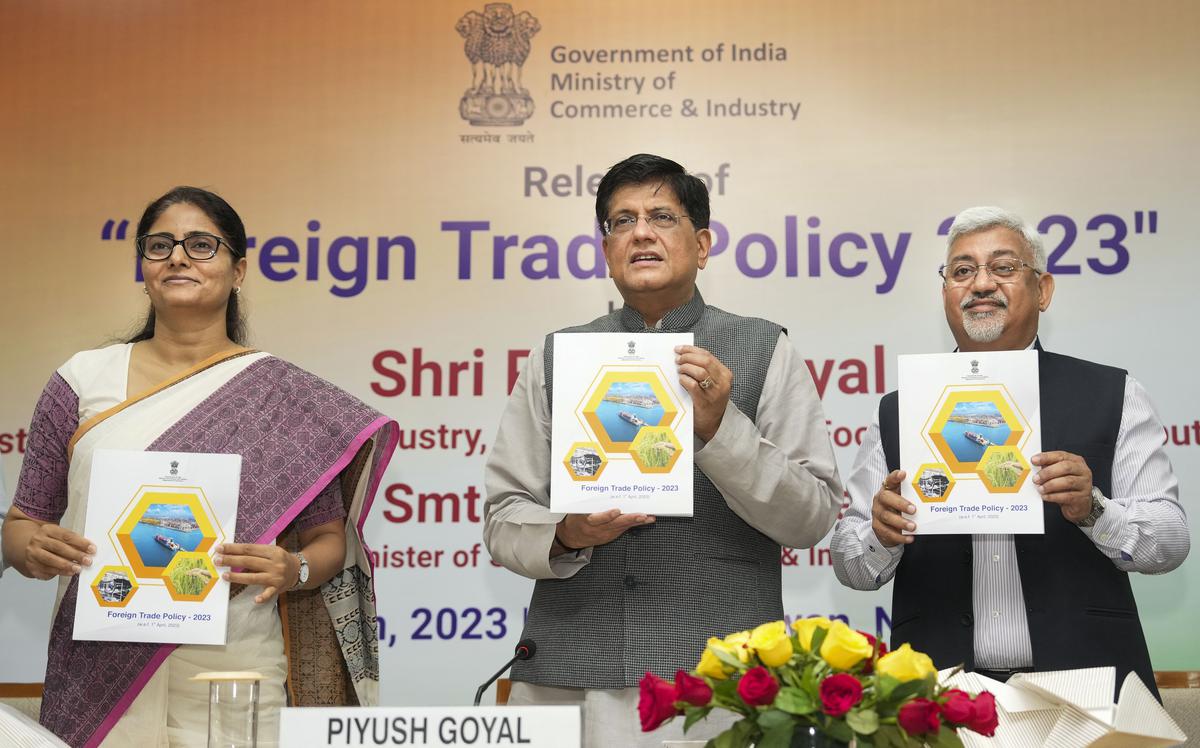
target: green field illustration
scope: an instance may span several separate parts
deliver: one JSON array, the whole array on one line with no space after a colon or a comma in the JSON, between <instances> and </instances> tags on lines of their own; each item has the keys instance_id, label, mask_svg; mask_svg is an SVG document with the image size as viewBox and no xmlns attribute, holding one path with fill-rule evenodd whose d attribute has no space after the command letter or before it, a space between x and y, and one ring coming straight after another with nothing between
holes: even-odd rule
<instances>
[{"instance_id":1,"label":"green field illustration","mask_svg":"<svg viewBox=\"0 0 1200 748\"><path fill-rule=\"evenodd\" d=\"M199 558L182 558L176 562L170 574L171 582L178 593L185 595L200 595L205 589L212 577L203 560Z\"/></svg>"},{"instance_id":2,"label":"green field illustration","mask_svg":"<svg viewBox=\"0 0 1200 748\"><path fill-rule=\"evenodd\" d=\"M637 455L644 466L650 468L662 468L668 466L677 447L672 439L670 428L643 427L638 435L636 449Z\"/></svg>"},{"instance_id":3,"label":"green field illustration","mask_svg":"<svg viewBox=\"0 0 1200 748\"><path fill-rule=\"evenodd\" d=\"M1012 488L1021 477L1024 467L1016 449L1004 450L993 449L989 453L981 467L989 482L996 488Z\"/></svg>"}]
</instances>

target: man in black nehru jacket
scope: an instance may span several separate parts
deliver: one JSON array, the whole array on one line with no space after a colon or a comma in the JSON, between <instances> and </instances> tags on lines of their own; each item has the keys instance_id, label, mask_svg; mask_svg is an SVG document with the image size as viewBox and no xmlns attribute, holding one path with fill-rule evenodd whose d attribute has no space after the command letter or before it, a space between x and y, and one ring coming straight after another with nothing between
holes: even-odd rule
<instances>
[{"instance_id":1,"label":"man in black nehru jacket","mask_svg":"<svg viewBox=\"0 0 1200 748\"><path fill-rule=\"evenodd\" d=\"M835 530L831 546L835 570L842 583L858 589L876 589L894 577L891 640L927 652L941 669L958 664L1003 681L1014 672L1116 666L1118 688L1131 670L1156 694L1153 673L1128 573L1164 574L1181 564L1189 552L1190 538L1173 471L1163 448L1163 428L1140 384L1122 370L1045 351L1037 337L1039 315L1049 307L1054 287L1039 234L1018 217L999 208L980 207L960 212L950 229L942 289L946 318L960 351L1038 350L1043 452L1031 458L1037 472L1032 480L1044 499L1044 535L903 535L902 530L914 530L913 507L898 492L906 473L899 470L898 393L886 394L858 453L848 485L852 503Z\"/></svg>"}]
</instances>

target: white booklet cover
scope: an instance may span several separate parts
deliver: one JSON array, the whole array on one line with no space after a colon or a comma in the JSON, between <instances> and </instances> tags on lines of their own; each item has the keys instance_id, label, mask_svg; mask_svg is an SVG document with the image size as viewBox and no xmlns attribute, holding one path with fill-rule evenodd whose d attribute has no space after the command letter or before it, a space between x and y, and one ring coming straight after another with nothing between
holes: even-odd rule
<instances>
[{"instance_id":1,"label":"white booklet cover","mask_svg":"<svg viewBox=\"0 0 1200 748\"><path fill-rule=\"evenodd\" d=\"M100 449L93 456L84 534L98 548L91 565L80 573L73 634L75 640L202 644L225 644L229 586L213 563L214 546L234 540L241 465L241 455L150 452Z\"/></svg>"},{"instance_id":2,"label":"white booklet cover","mask_svg":"<svg viewBox=\"0 0 1200 748\"><path fill-rule=\"evenodd\" d=\"M915 534L956 534L963 533L1038 534L1044 532L1042 500L1031 479L1036 470L1029 460L1041 451L1040 400L1037 351L1018 351L905 355L899 356L899 417L901 469L907 473L901 494L917 507Z\"/></svg>"},{"instance_id":3,"label":"white booklet cover","mask_svg":"<svg viewBox=\"0 0 1200 748\"><path fill-rule=\"evenodd\" d=\"M569 513L591 513L612 509L658 515L691 516L693 512L693 418L691 397L680 383L674 347L694 344L692 333L559 333L554 336L551 478L551 511Z\"/></svg>"}]
</instances>

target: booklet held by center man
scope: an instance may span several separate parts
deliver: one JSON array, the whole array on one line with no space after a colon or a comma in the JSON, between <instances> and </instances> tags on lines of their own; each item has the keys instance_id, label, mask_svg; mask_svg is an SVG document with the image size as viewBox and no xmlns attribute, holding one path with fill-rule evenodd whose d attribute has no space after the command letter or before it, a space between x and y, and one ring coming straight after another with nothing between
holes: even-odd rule
<instances>
[{"instance_id":1,"label":"booklet held by center man","mask_svg":"<svg viewBox=\"0 0 1200 748\"><path fill-rule=\"evenodd\" d=\"M569 513L592 513L616 508L627 513L691 516L693 511L693 418L691 397L680 383L674 347L695 342L692 333L559 333L554 335L552 399L551 511Z\"/></svg>"}]
</instances>

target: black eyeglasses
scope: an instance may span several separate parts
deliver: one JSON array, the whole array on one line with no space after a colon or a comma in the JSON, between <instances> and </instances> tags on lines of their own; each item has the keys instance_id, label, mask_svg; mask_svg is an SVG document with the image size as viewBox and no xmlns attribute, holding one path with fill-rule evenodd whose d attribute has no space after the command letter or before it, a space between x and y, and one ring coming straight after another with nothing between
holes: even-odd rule
<instances>
[{"instance_id":1,"label":"black eyeglasses","mask_svg":"<svg viewBox=\"0 0 1200 748\"><path fill-rule=\"evenodd\" d=\"M210 260L216 255L222 243L229 248L232 254L233 250L229 243L217 236L205 233L195 233L181 239L176 239L173 235L165 233L143 235L136 238L136 245L139 256L148 261L164 261L170 257L176 245L182 245L185 253L190 259L198 261Z\"/></svg>"}]
</instances>

